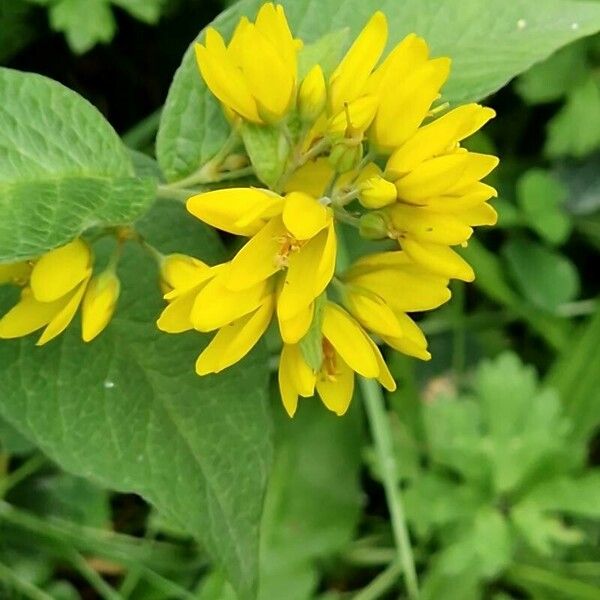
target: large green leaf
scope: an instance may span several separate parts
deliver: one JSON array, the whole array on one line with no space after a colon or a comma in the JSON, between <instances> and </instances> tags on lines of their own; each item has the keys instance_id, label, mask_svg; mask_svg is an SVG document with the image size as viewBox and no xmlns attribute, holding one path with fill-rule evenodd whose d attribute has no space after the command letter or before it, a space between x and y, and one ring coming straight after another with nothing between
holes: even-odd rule
<instances>
[{"instance_id":1,"label":"large green leaf","mask_svg":"<svg viewBox=\"0 0 600 600\"><path fill-rule=\"evenodd\" d=\"M154 322L162 307L155 264L137 245L129 245L119 271L124 288L115 319L97 340L84 347L75 323L60 338L43 348L34 347L34 338L0 343L0 414L64 468L118 490L138 493L154 504L170 520L198 538L223 567L242 598L251 597L256 585L259 523L271 452L270 421L267 405L267 362L262 346L240 364L219 375L200 378L193 373L195 358L207 340L196 332L173 337L159 332ZM139 225L139 230L164 252L194 251L209 261L222 258L221 246L213 232L188 219L179 204L159 203Z\"/></svg>"},{"instance_id":2,"label":"large green leaf","mask_svg":"<svg viewBox=\"0 0 600 600\"><path fill-rule=\"evenodd\" d=\"M390 43L396 42L413 30L427 39L434 55L447 55L453 58L452 76L444 91L444 97L452 103L481 99L506 84L509 80L571 41L600 30L600 5L592 2L567 2L563 0L511 0L349 0L281 0L295 34L311 43L325 34L348 27L353 38L374 11L380 9L386 13L390 24ZM173 82L163 114L157 142L157 156L168 180L180 179L194 171L211 157L222 144L227 134L228 127L216 102L200 79L191 47L186 54ZM230 35L241 15L253 17L264 0L243 0L230 8L214 22L214 26L226 36Z\"/></svg>"},{"instance_id":3,"label":"large green leaf","mask_svg":"<svg viewBox=\"0 0 600 600\"><path fill-rule=\"evenodd\" d=\"M67 242L87 228L97 225L130 223L146 209L153 198L155 184L153 179L140 179L135 176L131 159L116 133L99 112L79 95L58 83L38 75L24 73L0 68L0 128L2 135L0 146L0 263L35 256L51 248Z\"/></svg>"}]
</instances>

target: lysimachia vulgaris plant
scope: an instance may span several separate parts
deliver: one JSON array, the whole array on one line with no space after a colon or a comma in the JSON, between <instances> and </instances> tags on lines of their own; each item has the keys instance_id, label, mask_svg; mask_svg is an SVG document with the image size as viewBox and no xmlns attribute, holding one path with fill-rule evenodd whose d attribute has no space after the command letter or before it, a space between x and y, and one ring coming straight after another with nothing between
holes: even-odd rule
<instances>
[{"instance_id":1,"label":"lysimachia vulgaris plant","mask_svg":"<svg viewBox=\"0 0 600 600\"><path fill-rule=\"evenodd\" d=\"M299 78L299 54L305 44L291 32L282 6L265 3L253 23L243 16L228 43L214 28L207 28L203 42L194 45L199 74L221 103L232 132L223 150L184 184L202 183L210 173L225 180L246 172L255 152L251 140L266 134L277 141L279 170L264 177L259 185L213 189L187 198L187 211L211 227L248 239L230 261L210 266L198 258L181 254L163 255L149 247L157 261L167 306L158 320L158 327L167 334L188 331L217 332L196 362L197 375L217 373L242 359L275 322L282 341L278 379L283 404L290 417L295 413L299 397L319 395L326 407L340 416L347 411L354 391L354 373L379 381L388 391L396 388L376 341L408 355L428 361L427 340L409 313L433 310L450 299L449 280L473 281L474 271L452 247L467 244L475 226L495 224L497 214L487 201L497 196L494 188L480 181L499 164L495 156L470 152L460 145L495 115L493 110L474 103L450 108L440 93L450 73L450 59L431 56L425 39L410 33L384 57L388 25L384 14L376 11L334 70L329 74L317 63ZM90 342L107 326L116 307L120 286L116 271L122 244L137 235L124 229L116 232L118 242L107 268L93 276L93 253L84 238L75 240L36 259L2 267L2 281L22 285L21 300L0 319L0 338L21 337L43 328L38 344L45 344L62 332L82 305L82 338ZM346 264L340 225L355 227L366 240L395 240L397 248L363 256L352 264Z\"/></svg>"}]
</instances>

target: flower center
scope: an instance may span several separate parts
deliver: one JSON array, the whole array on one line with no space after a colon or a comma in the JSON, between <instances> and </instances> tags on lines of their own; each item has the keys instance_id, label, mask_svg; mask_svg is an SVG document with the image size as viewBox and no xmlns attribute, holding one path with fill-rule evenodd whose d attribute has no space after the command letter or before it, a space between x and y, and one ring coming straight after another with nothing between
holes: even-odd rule
<instances>
[{"instance_id":1,"label":"flower center","mask_svg":"<svg viewBox=\"0 0 600 600\"><path fill-rule=\"evenodd\" d=\"M304 242L298 240L288 233L286 233L275 239L280 245L279 249L275 257L275 262L278 268L281 269L287 268L289 264L289 257L291 253L299 251L304 243Z\"/></svg>"}]
</instances>

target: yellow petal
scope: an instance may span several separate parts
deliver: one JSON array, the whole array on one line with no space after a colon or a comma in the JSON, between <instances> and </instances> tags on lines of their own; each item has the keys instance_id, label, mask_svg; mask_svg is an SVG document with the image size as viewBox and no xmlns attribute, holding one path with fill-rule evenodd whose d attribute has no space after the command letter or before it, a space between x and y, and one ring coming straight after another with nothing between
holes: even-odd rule
<instances>
[{"instance_id":1,"label":"yellow petal","mask_svg":"<svg viewBox=\"0 0 600 600\"><path fill-rule=\"evenodd\" d=\"M33 268L30 281L31 289L35 298L41 302L52 302L64 296L71 291L88 276L91 257L91 253L87 244L80 239L76 239L65 246L49 251L40 258Z\"/></svg>"},{"instance_id":2,"label":"yellow petal","mask_svg":"<svg viewBox=\"0 0 600 600\"><path fill-rule=\"evenodd\" d=\"M282 6L273 4L269 2L262 5L256 17L255 24L257 30L269 40L272 45L280 54L283 62L287 67L295 82L296 79L298 45L293 37Z\"/></svg>"},{"instance_id":3,"label":"yellow petal","mask_svg":"<svg viewBox=\"0 0 600 600\"><path fill-rule=\"evenodd\" d=\"M354 262L346 272L344 278L350 279L364 273L368 273L374 270L381 269L402 267L412 262L406 253L401 251L387 251L365 255Z\"/></svg>"},{"instance_id":4,"label":"yellow petal","mask_svg":"<svg viewBox=\"0 0 600 600\"><path fill-rule=\"evenodd\" d=\"M427 62L399 83L395 83L399 88L399 94L386 94L382 97L378 112L373 123L371 138L380 151L391 152L411 137L416 131L427 115L434 100L438 97L440 88L447 79L450 68L450 60L446 58L439 58Z\"/></svg>"},{"instance_id":5,"label":"yellow petal","mask_svg":"<svg viewBox=\"0 0 600 600\"><path fill-rule=\"evenodd\" d=\"M24 288L19 302L0 319L0 339L10 339L25 336L43 327L49 323L56 314L58 314L68 300L68 296L53 302L47 303L42 303L36 300L31 292L30 288Z\"/></svg>"},{"instance_id":6,"label":"yellow petal","mask_svg":"<svg viewBox=\"0 0 600 600\"><path fill-rule=\"evenodd\" d=\"M303 80L299 88L297 104L299 113L302 120L309 123L313 121L324 111L327 99L327 90L323 71L320 65L315 65L308 73Z\"/></svg>"},{"instance_id":7,"label":"yellow petal","mask_svg":"<svg viewBox=\"0 0 600 600\"><path fill-rule=\"evenodd\" d=\"M407 265L402 268L379 269L357 275L348 280L351 285L369 290L380 297L396 313L429 310L436 308L448 301L451 295L447 287L448 279L426 272L420 265Z\"/></svg>"},{"instance_id":8,"label":"yellow petal","mask_svg":"<svg viewBox=\"0 0 600 600\"><path fill-rule=\"evenodd\" d=\"M398 351L408 355L413 356L422 360L430 360L431 356L427 349L427 340L418 326L407 314L398 314L397 316L401 322L404 334L401 338L395 338L388 336L381 336L386 344Z\"/></svg>"},{"instance_id":9,"label":"yellow petal","mask_svg":"<svg viewBox=\"0 0 600 600\"><path fill-rule=\"evenodd\" d=\"M217 373L239 361L254 347L266 330L270 322L273 311L273 300L270 296L255 312L245 316L233 323L220 329L199 357L196 363L196 371L198 375L205 375L211 373Z\"/></svg>"},{"instance_id":10,"label":"yellow petal","mask_svg":"<svg viewBox=\"0 0 600 600\"><path fill-rule=\"evenodd\" d=\"M375 333L390 335L394 337L401 337L403 333L397 318L391 308L380 297L373 293L350 286L346 288L345 300L344 304L352 315L356 318L363 327Z\"/></svg>"},{"instance_id":11,"label":"yellow petal","mask_svg":"<svg viewBox=\"0 0 600 600\"><path fill-rule=\"evenodd\" d=\"M326 227L331 218L331 212L314 198L302 192L291 192L285 197L285 201L283 213L283 222L290 233L298 240L307 240L312 238L320 231Z\"/></svg>"},{"instance_id":12,"label":"yellow petal","mask_svg":"<svg viewBox=\"0 0 600 600\"><path fill-rule=\"evenodd\" d=\"M346 135L351 137L357 134L357 132L364 132L370 125L375 117L379 103L377 96L365 95L346 104L345 108L336 114L331 120L327 130L329 134L341 136Z\"/></svg>"},{"instance_id":13,"label":"yellow petal","mask_svg":"<svg viewBox=\"0 0 600 600\"><path fill-rule=\"evenodd\" d=\"M270 221L253 237L244 245L232 260L226 285L230 290L237 291L247 289L258 283L267 279L283 267L283 259L278 258L285 243L287 231L280 217L276 217Z\"/></svg>"},{"instance_id":14,"label":"yellow petal","mask_svg":"<svg viewBox=\"0 0 600 600\"><path fill-rule=\"evenodd\" d=\"M23 261L23 262L4 264L0 264L0 285L8 283L22 285L26 283L29 279L32 267L28 261Z\"/></svg>"},{"instance_id":15,"label":"yellow petal","mask_svg":"<svg viewBox=\"0 0 600 600\"><path fill-rule=\"evenodd\" d=\"M327 157L321 157L313 161L309 162L297 169L285 183L284 188L284 192L292 192L296 191L303 192L314 198L320 198L324 196L335 173Z\"/></svg>"},{"instance_id":16,"label":"yellow petal","mask_svg":"<svg viewBox=\"0 0 600 600\"><path fill-rule=\"evenodd\" d=\"M198 292L198 288L192 288L179 295L171 302L167 306L161 314L156 324L160 330L169 333L181 333L193 329L193 325L191 319L191 312Z\"/></svg>"},{"instance_id":17,"label":"yellow petal","mask_svg":"<svg viewBox=\"0 0 600 600\"><path fill-rule=\"evenodd\" d=\"M112 270L108 270L95 277L90 280L83 298L82 309L82 338L85 342L89 342L99 335L107 326L114 313L120 293L120 280Z\"/></svg>"},{"instance_id":18,"label":"yellow petal","mask_svg":"<svg viewBox=\"0 0 600 600\"><path fill-rule=\"evenodd\" d=\"M469 282L474 280L475 276L472 268L465 260L449 247L444 245L424 243L407 238L401 241L402 247L413 260L431 272L447 278L453 278Z\"/></svg>"},{"instance_id":19,"label":"yellow petal","mask_svg":"<svg viewBox=\"0 0 600 600\"><path fill-rule=\"evenodd\" d=\"M279 328L282 339L285 344L297 344L307 332L312 322L314 311L314 301L310 305L298 312L295 316L288 320L279 320Z\"/></svg>"},{"instance_id":20,"label":"yellow petal","mask_svg":"<svg viewBox=\"0 0 600 600\"><path fill-rule=\"evenodd\" d=\"M233 291L225 285L230 276L230 270L225 270L209 282L197 293L190 317L195 329L205 332L214 330L229 324L243 316L256 310L264 301L270 289L266 281L262 281L241 291Z\"/></svg>"},{"instance_id":21,"label":"yellow petal","mask_svg":"<svg viewBox=\"0 0 600 600\"><path fill-rule=\"evenodd\" d=\"M360 187L359 201L365 208L372 209L378 209L393 203L396 201L397 194L395 185L380 176L375 176L366 180Z\"/></svg>"},{"instance_id":22,"label":"yellow petal","mask_svg":"<svg viewBox=\"0 0 600 600\"><path fill-rule=\"evenodd\" d=\"M243 32L243 43L240 49L241 55L241 65L245 80L258 105L258 112L262 119L269 122L277 122L289 109L295 89L295 77L296 67L295 62L290 64L285 63L279 49L254 25L250 23Z\"/></svg>"},{"instance_id":23,"label":"yellow petal","mask_svg":"<svg viewBox=\"0 0 600 600\"><path fill-rule=\"evenodd\" d=\"M319 262L323 254L327 239L327 232L323 231L305 245L298 251L291 254L285 280L280 293L277 304L278 317L282 322L291 319L301 311L305 310L321 292L318 290L319 278L319 271L315 267Z\"/></svg>"},{"instance_id":24,"label":"yellow petal","mask_svg":"<svg viewBox=\"0 0 600 600\"><path fill-rule=\"evenodd\" d=\"M376 378L384 388L391 392L396 390L396 383L377 345L369 338L368 338L371 344L374 353L377 358L377 360L379 367L379 374Z\"/></svg>"},{"instance_id":25,"label":"yellow petal","mask_svg":"<svg viewBox=\"0 0 600 600\"><path fill-rule=\"evenodd\" d=\"M322 330L323 334L346 363L356 372L366 377L376 377L379 372L377 358L373 352L367 336L358 323L343 310L332 302L328 302L325 308Z\"/></svg>"},{"instance_id":26,"label":"yellow petal","mask_svg":"<svg viewBox=\"0 0 600 600\"><path fill-rule=\"evenodd\" d=\"M438 212L455 212L472 208L492 198L497 197L497 193L494 188L481 182L477 182L465 188L456 196L441 196L431 197L424 201L423 209Z\"/></svg>"},{"instance_id":27,"label":"yellow petal","mask_svg":"<svg viewBox=\"0 0 600 600\"><path fill-rule=\"evenodd\" d=\"M473 227L475 226L488 225L495 225L497 221L497 213L493 207L487 203L483 203L465 210L455 212L452 214L462 222Z\"/></svg>"},{"instance_id":28,"label":"yellow petal","mask_svg":"<svg viewBox=\"0 0 600 600\"><path fill-rule=\"evenodd\" d=\"M259 124L263 122L258 113L258 107L241 72L232 62L221 37L214 29L209 27L206 32L206 46L199 44L194 45L196 60L202 77L213 94L225 105L245 119Z\"/></svg>"},{"instance_id":29,"label":"yellow petal","mask_svg":"<svg viewBox=\"0 0 600 600\"><path fill-rule=\"evenodd\" d=\"M354 388L354 371L346 364L342 358L338 355L336 359L337 372L334 380L322 375L317 379L316 388L323 403L328 409L339 416L343 416L346 412L351 402Z\"/></svg>"},{"instance_id":30,"label":"yellow petal","mask_svg":"<svg viewBox=\"0 0 600 600\"><path fill-rule=\"evenodd\" d=\"M423 210L422 208L409 206L401 204L397 204L385 209L400 239L411 236L419 242L453 245L461 244L469 239L473 232L472 228L451 213L446 214Z\"/></svg>"},{"instance_id":31,"label":"yellow petal","mask_svg":"<svg viewBox=\"0 0 600 600\"><path fill-rule=\"evenodd\" d=\"M187 208L190 213L209 225L236 235L251 236L257 233L271 217L281 213L283 209L283 198L263 190L252 188L230 188L203 193L189 198L187 202Z\"/></svg>"},{"instance_id":32,"label":"yellow petal","mask_svg":"<svg viewBox=\"0 0 600 600\"><path fill-rule=\"evenodd\" d=\"M456 195L466 188L489 174L498 165L498 160L495 156L468 152L462 152L431 159L422 163L407 175L396 182L399 198L409 202L418 203L432 196L447 195Z\"/></svg>"},{"instance_id":33,"label":"yellow petal","mask_svg":"<svg viewBox=\"0 0 600 600\"><path fill-rule=\"evenodd\" d=\"M62 333L72 321L82 300L87 287L91 271L89 271L86 278L73 293L69 295L64 307L55 315L46 327L36 345L39 346L44 345Z\"/></svg>"},{"instance_id":34,"label":"yellow petal","mask_svg":"<svg viewBox=\"0 0 600 600\"><path fill-rule=\"evenodd\" d=\"M325 244L323 247L317 273L317 277L314 291L315 297L319 296L326 288L332 280L335 271L337 251L337 239L334 222L332 219L327 228Z\"/></svg>"},{"instance_id":35,"label":"yellow petal","mask_svg":"<svg viewBox=\"0 0 600 600\"><path fill-rule=\"evenodd\" d=\"M193 257L184 254L174 253L164 257L160 266L160 274L162 281L167 289L171 291L176 290L181 293L197 285L212 275L211 268L203 262Z\"/></svg>"},{"instance_id":36,"label":"yellow petal","mask_svg":"<svg viewBox=\"0 0 600 600\"><path fill-rule=\"evenodd\" d=\"M361 92L364 87L371 72L379 60L387 41L387 20L383 12L377 11L371 18L354 42L330 78L330 111L335 114L343 108L344 103L354 100Z\"/></svg>"},{"instance_id":37,"label":"yellow petal","mask_svg":"<svg viewBox=\"0 0 600 600\"><path fill-rule=\"evenodd\" d=\"M381 64L369 78L365 92L384 96L388 94L390 89L394 89L398 84L406 79L409 74L417 70L428 58L429 51L425 40L411 33L398 43Z\"/></svg>"},{"instance_id":38,"label":"yellow petal","mask_svg":"<svg viewBox=\"0 0 600 600\"><path fill-rule=\"evenodd\" d=\"M288 349L295 347L293 346L284 345L281 353L278 372L278 382L282 403L289 417L293 417L296 413L299 393L295 383L294 376L295 362Z\"/></svg>"},{"instance_id":39,"label":"yellow petal","mask_svg":"<svg viewBox=\"0 0 600 600\"><path fill-rule=\"evenodd\" d=\"M431 158L441 155L455 147L457 143L471 135L485 125L496 114L492 109L472 103L454 109L420 129L399 148L391 156L386 166L386 171L397 177L409 172L422 162Z\"/></svg>"}]
</instances>

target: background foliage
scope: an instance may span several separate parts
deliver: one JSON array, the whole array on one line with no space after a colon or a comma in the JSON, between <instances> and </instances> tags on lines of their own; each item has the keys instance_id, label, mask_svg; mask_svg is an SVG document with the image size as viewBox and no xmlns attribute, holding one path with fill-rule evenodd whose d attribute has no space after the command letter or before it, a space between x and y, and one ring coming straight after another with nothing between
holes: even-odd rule
<instances>
[{"instance_id":1,"label":"background foliage","mask_svg":"<svg viewBox=\"0 0 600 600\"><path fill-rule=\"evenodd\" d=\"M503 158L493 182L499 189L500 226L475 239L464 252L478 273L474 286L455 283L452 302L421 322L432 343L433 360L425 365L395 354L388 355L400 389L389 396L389 416L424 599L590 599L600 597L600 486L596 437L600 420L600 335L599 280L592 259L600 246L600 125L599 36L600 4L592 1L410 0L284 1L295 32L308 40L305 61L337 56L375 8L387 12L393 42L414 30L428 39L434 53L452 56L454 74L444 94L451 102L488 98L499 117L470 144ZM269 350L265 344L231 372L199 380L192 372L193 359L204 342L199 336L159 336L152 322L161 305L152 262L132 247L120 267L124 290L117 317L99 341L84 349L74 330L42 351L30 341L0 343L0 598L189 598L223 600L249 598L293 600L396 597L402 586L376 460L366 432L358 394L350 414L340 420L307 401L292 422L283 416L276 392L269 387ZM215 262L230 250L171 201L153 201L159 181L181 179L218 150L227 132L223 116L199 78L187 46L224 7L220 3L179 0L0 0L0 59L5 67L38 73L57 81L4 69L0 73L0 262L32 256L93 227L129 219L162 251L185 251ZM254 15L260 0L242 0L216 19L216 27L228 34L241 14ZM36 199L26 219L19 198ZM3 293L0 308L11 300Z\"/></svg>"}]
</instances>

